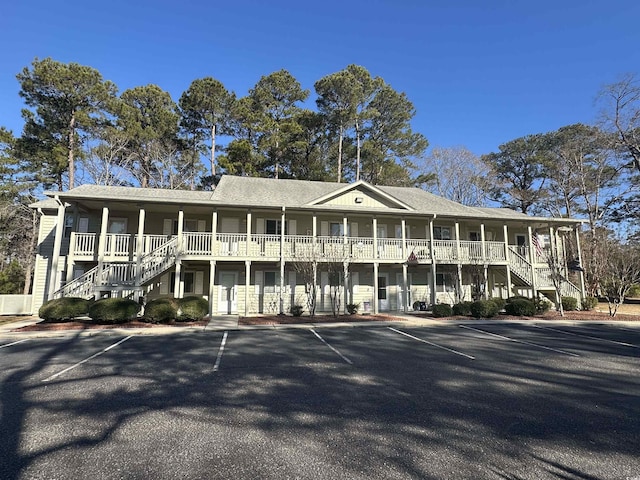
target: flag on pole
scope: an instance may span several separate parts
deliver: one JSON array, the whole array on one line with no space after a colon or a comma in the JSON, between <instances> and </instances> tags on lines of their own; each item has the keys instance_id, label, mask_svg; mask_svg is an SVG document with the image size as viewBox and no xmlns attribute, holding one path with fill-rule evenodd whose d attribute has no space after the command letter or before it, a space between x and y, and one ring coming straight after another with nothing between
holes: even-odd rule
<instances>
[{"instance_id":1,"label":"flag on pole","mask_svg":"<svg viewBox=\"0 0 640 480\"><path fill-rule=\"evenodd\" d=\"M535 232L532 236L532 242L536 252L537 256L542 256L543 252L542 246L541 243L540 238L537 232Z\"/></svg>"}]
</instances>

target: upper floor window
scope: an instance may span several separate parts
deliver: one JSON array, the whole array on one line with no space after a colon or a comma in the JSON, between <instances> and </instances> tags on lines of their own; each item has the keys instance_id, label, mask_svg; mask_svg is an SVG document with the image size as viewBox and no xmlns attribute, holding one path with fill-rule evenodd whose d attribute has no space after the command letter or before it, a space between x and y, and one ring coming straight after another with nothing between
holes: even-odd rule
<instances>
[{"instance_id":1,"label":"upper floor window","mask_svg":"<svg viewBox=\"0 0 640 480\"><path fill-rule=\"evenodd\" d=\"M344 236L344 224L341 222L330 222L330 235L333 236ZM351 236L351 224L347 224L347 236Z\"/></svg>"},{"instance_id":2,"label":"upper floor window","mask_svg":"<svg viewBox=\"0 0 640 480\"><path fill-rule=\"evenodd\" d=\"M433 231L435 241L436 240L451 240L451 231L450 227L440 226L434 226Z\"/></svg>"},{"instance_id":3,"label":"upper floor window","mask_svg":"<svg viewBox=\"0 0 640 480\"><path fill-rule=\"evenodd\" d=\"M282 235L282 224L281 220L267 219L265 222L265 233L272 235ZM285 236L287 233L287 225L285 221Z\"/></svg>"},{"instance_id":4,"label":"upper floor window","mask_svg":"<svg viewBox=\"0 0 640 480\"><path fill-rule=\"evenodd\" d=\"M123 234L127 233L127 218L114 218L109 219L107 232L113 234Z\"/></svg>"}]
</instances>

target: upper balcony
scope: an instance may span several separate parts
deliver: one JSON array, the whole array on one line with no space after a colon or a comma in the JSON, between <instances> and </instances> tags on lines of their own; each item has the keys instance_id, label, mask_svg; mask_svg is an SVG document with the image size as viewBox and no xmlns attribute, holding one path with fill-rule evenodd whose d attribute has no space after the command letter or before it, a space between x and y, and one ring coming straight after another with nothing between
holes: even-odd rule
<instances>
[{"instance_id":1,"label":"upper balcony","mask_svg":"<svg viewBox=\"0 0 640 480\"><path fill-rule=\"evenodd\" d=\"M242 260L289 261L354 262L367 263L373 262L404 263L411 255L419 263L431 263L433 246L433 260L441 263L500 263L508 260L505 242L485 241L406 239L362 237L254 234L228 233L184 232L178 247L181 257L186 259L213 260L235 259ZM134 234L106 234L103 260L112 262L134 260L139 252L143 255L154 251L173 237L165 235L143 235L142 246L138 246L138 236ZM98 261L99 233L71 233L70 254L77 261ZM528 250L524 247L513 247L528 259Z\"/></svg>"}]
</instances>

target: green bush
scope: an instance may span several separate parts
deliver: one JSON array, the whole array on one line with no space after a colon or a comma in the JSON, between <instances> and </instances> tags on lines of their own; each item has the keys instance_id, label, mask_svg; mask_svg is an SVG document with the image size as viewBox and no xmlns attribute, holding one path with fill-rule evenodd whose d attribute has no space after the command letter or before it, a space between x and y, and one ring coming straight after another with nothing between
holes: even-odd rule
<instances>
[{"instance_id":1,"label":"green bush","mask_svg":"<svg viewBox=\"0 0 640 480\"><path fill-rule=\"evenodd\" d=\"M548 299L544 298L539 298L535 300L534 305L535 303L536 314L543 314L549 311L552 305L552 304Z\"/></svg>"},{"instance_id":2,"label":"green bush","mask_svg":"<svg viewBox=\"0 0 640 480\"><path fill-rule=\"evenodd\" d=\"M536 306L532 300L526 299L516 299L506 304L505 310L508 315L521 316L534 316L536 313Z\"/></svg>"},{"instance_id":3,"label":"green bush","mask_svg":"<svg viewBox=\"0 0 640 480\"><path fill-rule=\"evenodd\" d=\"M582 302L582 309L585 310L593 310L598 304L598 298L596 297L585 297Z\"/></svg>"},{"instance_id":4,"label":"green bush","mask_svg":"<svg viewBox=\"0 0 640 480\"><path fill-rule=\"evenodd\" d=\"M452 309L453 315L467 316L471 315L471 305L473 302L466 301L453 305Z\"/></svg>"},{"instance_id":5,"label":"green bush","mask_svg":"<svg viewBox=\"0 0 640 480\"><path fill-rule=\"evenodd\" d=\"M167 323L177 318L178 316L178 305L176 299L168 297L160 297L162 298L157 298L150 301L145 305L144 316L145 320L154 323Z\"/></svg>"},{"instance_id":6,"label":"green bush","mask_svg":"<svg viewBox=\"0 0 640 480\"><path fill-rule=\"evenodd\" d=\"M360 304L358 303L353 303L351 304L347 304L346 308L347 312L351 315L356 315L360 307Z\"/></svg>"},{"instance_id":7,"label":"green bush","mask_svg":"<svg viewBox=\"0 0 640 480\"><path fill-rule=\"evenodd\" d=\"M87 315L91 302L91 301L83 298L73 297L63 297L65 298L53 299L43 304L38 311L38 316L44 320L52 322L57 322L68 321L76 317Z\"/></svg>"},{"instance_id":8,"label":"green bush","mask_svg":"<svg viewBox=\"0 0 640 480\"><path fill-rule=\"evenodd\" d=\"M495 316L500 312L497 306L494 302L487 300L479 300L472 303L470 308L471 310L471 315L476 318L490 318Z\"/></svg>"},{"instance_id":9,"label":"green bush","mask_svg":"<svg viewBox=\"0 0 640 480\"><path fill-rule=\"evenodd\" d=\"M140 305L136 302L130 299L114 298L105 298L97 301L90 306L88 314L95 321L102 323L124 323L134 318L140 309Z\"/></svg>"},{"instance_id":10,"label":"green bush","mask_svg":"<svg viewBox=\"0 0 640 480\"><path fill-rule=\"evenodd\" d=\"M527 300L531 300L530 298L525 296L519 295L514 295L516 296L509 297L506 301L506 303L509 303L516 300L523 299Z\"/></svg>"},{"instance_id":11,"label":"green bush","mask_svg":"<svg viewBox=\"0 0 640 480\"><path fill-rule=\"evenodd\" d=\"M290 309L290 313L295 317L300 317L302 314L304 310L303 306L298 304L294 305L292 305Z\"/></svg>"},{"instance_id":12,"label":"green bush","mask_svg":"<svg viewBox=\"0 0 640 480\"><path fill-rule=\"evenodd\" d=\"M574 311L578 310L578 301L576 298L563 296L561 299L563 310L568 311Z\"/></svg>"},{"instance_id":13,"label":"green bush","mask_svg":"<svg viewBox=\"0 0 640 480\"><path fill-rule=\"evenodd\" d=\"M499 297L494 297L489 299L489 301L493 302L497 307L498 309L498 311L500 311L504 309L506 304L506 300Z\"/></svg>"},{"instance_id":14,"label":"green bush","mask_svg":"<svg viewBox=\"0 0 640 480\"><path fill-rule=\"evenodd\" d=\"M200 320L208 314L209 310L209 303L205 298L196 296L188 296L178 300L178 321L195 321Z\"/></svg>"},{"instance_id":15,"label":"green bush","mask_svg":"<svg viewBox=\"0 0 640 480\"><path fill-rule=\"evenodd\" d=\"M439 318L444 317L448 317L453 315L452 307L448 304L437 304L432 307L432 313L434 317Z\"/></svg>"}]
</instances>

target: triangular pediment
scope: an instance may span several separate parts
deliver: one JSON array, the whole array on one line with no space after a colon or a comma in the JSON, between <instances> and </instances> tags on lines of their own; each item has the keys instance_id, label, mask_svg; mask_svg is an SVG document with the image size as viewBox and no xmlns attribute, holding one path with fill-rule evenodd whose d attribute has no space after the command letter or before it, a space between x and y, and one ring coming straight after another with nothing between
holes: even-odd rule
<instances>
[{"instance_id":1,"label":"triangular pediment","mask_svg":"<svg viewBox=\"0 0 640 480\"><path fill-rule=\"evenodd\" d=\"M387 208L392 209L413 210L413 208L393 196L388 194L380 189L363 181L359 181L345 186L322 196L308 203L309 206L319 206L323 205L327 206L348 207L355 209Z\"/></svg>"}]
</instances>

